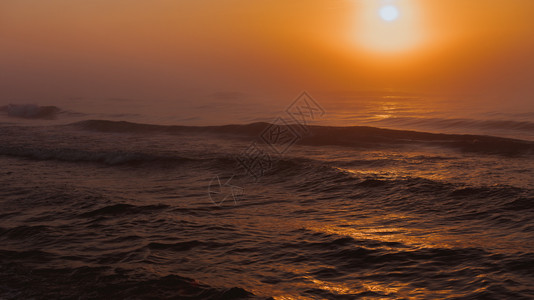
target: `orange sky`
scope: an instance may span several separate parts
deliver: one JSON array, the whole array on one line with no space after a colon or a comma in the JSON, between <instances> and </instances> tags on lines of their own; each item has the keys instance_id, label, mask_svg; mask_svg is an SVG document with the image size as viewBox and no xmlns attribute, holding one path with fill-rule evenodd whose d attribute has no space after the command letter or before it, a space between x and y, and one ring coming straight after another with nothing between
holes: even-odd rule
<instances>
[{"instance_id":1,"label":"orange sky","mask_svg":"<svg viewBox=\"0 0 534 300\"><path fill-rule=\"evenodd\" d=\"M261 93L291 91L293 95L304 89L315 91L402 90L420 92L504 96L530 104L534 95L534 21L534 0L291 0L151 0L100 0L84 1L62 0L5 0L0 2L0 102L21 99L79 97L133 97L139 99L177 99L188 91L237 91ZM395 5L401 16L393 22L382 21L378 13L380 7L388 4Z\"/></svg>"}]
</instances>

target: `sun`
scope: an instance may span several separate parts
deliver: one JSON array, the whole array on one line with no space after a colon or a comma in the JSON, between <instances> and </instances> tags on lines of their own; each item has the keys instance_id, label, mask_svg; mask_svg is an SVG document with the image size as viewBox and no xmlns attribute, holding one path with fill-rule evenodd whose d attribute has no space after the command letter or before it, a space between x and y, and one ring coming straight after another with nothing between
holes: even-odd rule
<instances>
[{"instance_id":1,"label":"sun","mask_svg":"<svg viewBox=\"0 0 534 300\"><path fill-rule=\"evenodd\" d=\"M393 5L388 5L381 7L381 9L379 11L380 17L384 20L390 22L394 21L399 18L400 13L397 7Z\"/></svg>"},{"instance_id":2,"label":"sun","mask_svg":"<svg viewBox=\"0 0 534 300\"><path fill-rule=\"evenodd\" d=\"M394 54L416 50L419 45L423 42L423 32L424 26L421 25L421 15L418 10L420 6L416 0L370 0L360 2L356 9L357 14L355 31L352 35L359 45L361 49L372 52L376 54Z\"/></svg>"}]
</instances>

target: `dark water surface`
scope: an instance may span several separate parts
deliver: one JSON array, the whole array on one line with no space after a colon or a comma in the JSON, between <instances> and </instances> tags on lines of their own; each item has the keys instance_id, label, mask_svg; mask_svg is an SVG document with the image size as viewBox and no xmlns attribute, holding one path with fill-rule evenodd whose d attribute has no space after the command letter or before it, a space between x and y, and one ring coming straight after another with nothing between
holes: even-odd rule
<instances>
[{"instance_id":1,"label":"dark water surface","mask_svg":"<svg viewBox=\"0 0 534 300\"><path fill-rule=\"evenodd\" d=\"M160 126L108 121L84 121L68 125L38 126L2 124L0 130L0 298L11 299L171 298L178 299L237 299L241 298L312 299L534 299L534 142L482 136L430 134L362 127L310 127L310 134L294 145L258 179L240 169L236 161L268 124L203 127ZM234 200L232 188L224 187L221 193L229 195L220 206L214 204L207 191L216 176L224 183L243 188L245 192Z\"/></svg>"}]
</instances>

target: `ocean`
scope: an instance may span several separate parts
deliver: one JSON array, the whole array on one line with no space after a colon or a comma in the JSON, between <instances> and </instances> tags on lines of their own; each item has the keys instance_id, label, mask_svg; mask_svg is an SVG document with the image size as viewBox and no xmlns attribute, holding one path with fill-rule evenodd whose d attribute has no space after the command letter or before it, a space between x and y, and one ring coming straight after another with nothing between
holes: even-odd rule
<instances>
[{"instance_id":1,"label":"ocean","mask_svg":"<svg viewBox=\"0 0 534 300\"><path fill-rule=\"evenodd\" d=\"M125 100L110 101L118 107L106 111L73 109L67 105L5 105L0 111L0 299L534 299L534 112L433 109L405 96L331 107L318 99L302 98L266 109L270 105L218 105L230 101L219 94L220 102L166 113L150 111ZM209 106L211 114L201 114Z\"/></svg>"}]
</instances>

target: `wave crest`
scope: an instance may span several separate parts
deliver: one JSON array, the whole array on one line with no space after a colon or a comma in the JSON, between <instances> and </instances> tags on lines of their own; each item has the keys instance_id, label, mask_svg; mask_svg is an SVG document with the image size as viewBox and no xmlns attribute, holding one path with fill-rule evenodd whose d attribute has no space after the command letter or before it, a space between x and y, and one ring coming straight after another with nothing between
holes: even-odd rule
<instances>
[{"instance_id":1,"label":"wave crest","mask_svg":"<svg viewBox=\"0 0 534 300\"><path fill-rule=\"evenodd\" d=\"M298 140L299 144L314 146L339 146L361 148L389 147L403 145L418 145L439 146L457 149L461 151L491 154L518 155L534 153L534 142L530 141L484 135L432 133L415 131L399 130L362 126L339 127L331 126L308 126L309 132L305 134ZM96 120L87 120L70 125L86 130L109 132L134 133L191 133L198 134L203 133L223 135L239 135L257 139L264 130L268 130L272 124L259 122L243 125L204 126L175 126L143 124L120 121ZM294 125L281 125L282 129ZM291 132L299 132L300 129L293 129Z\"/></svg>"},{"instance_id":2,"label":"wave crest","mask_svg":"<svg viewBox=\"0 0 534 300\"><path fill-rule=\"evenodd\" d=\"M6 112L8 116L13 117L29 119L54 119L62 110L55 106L42 106L31 104L10 104L2 107L1 106L0 111Z\"/></svg>"}]
</instances>

